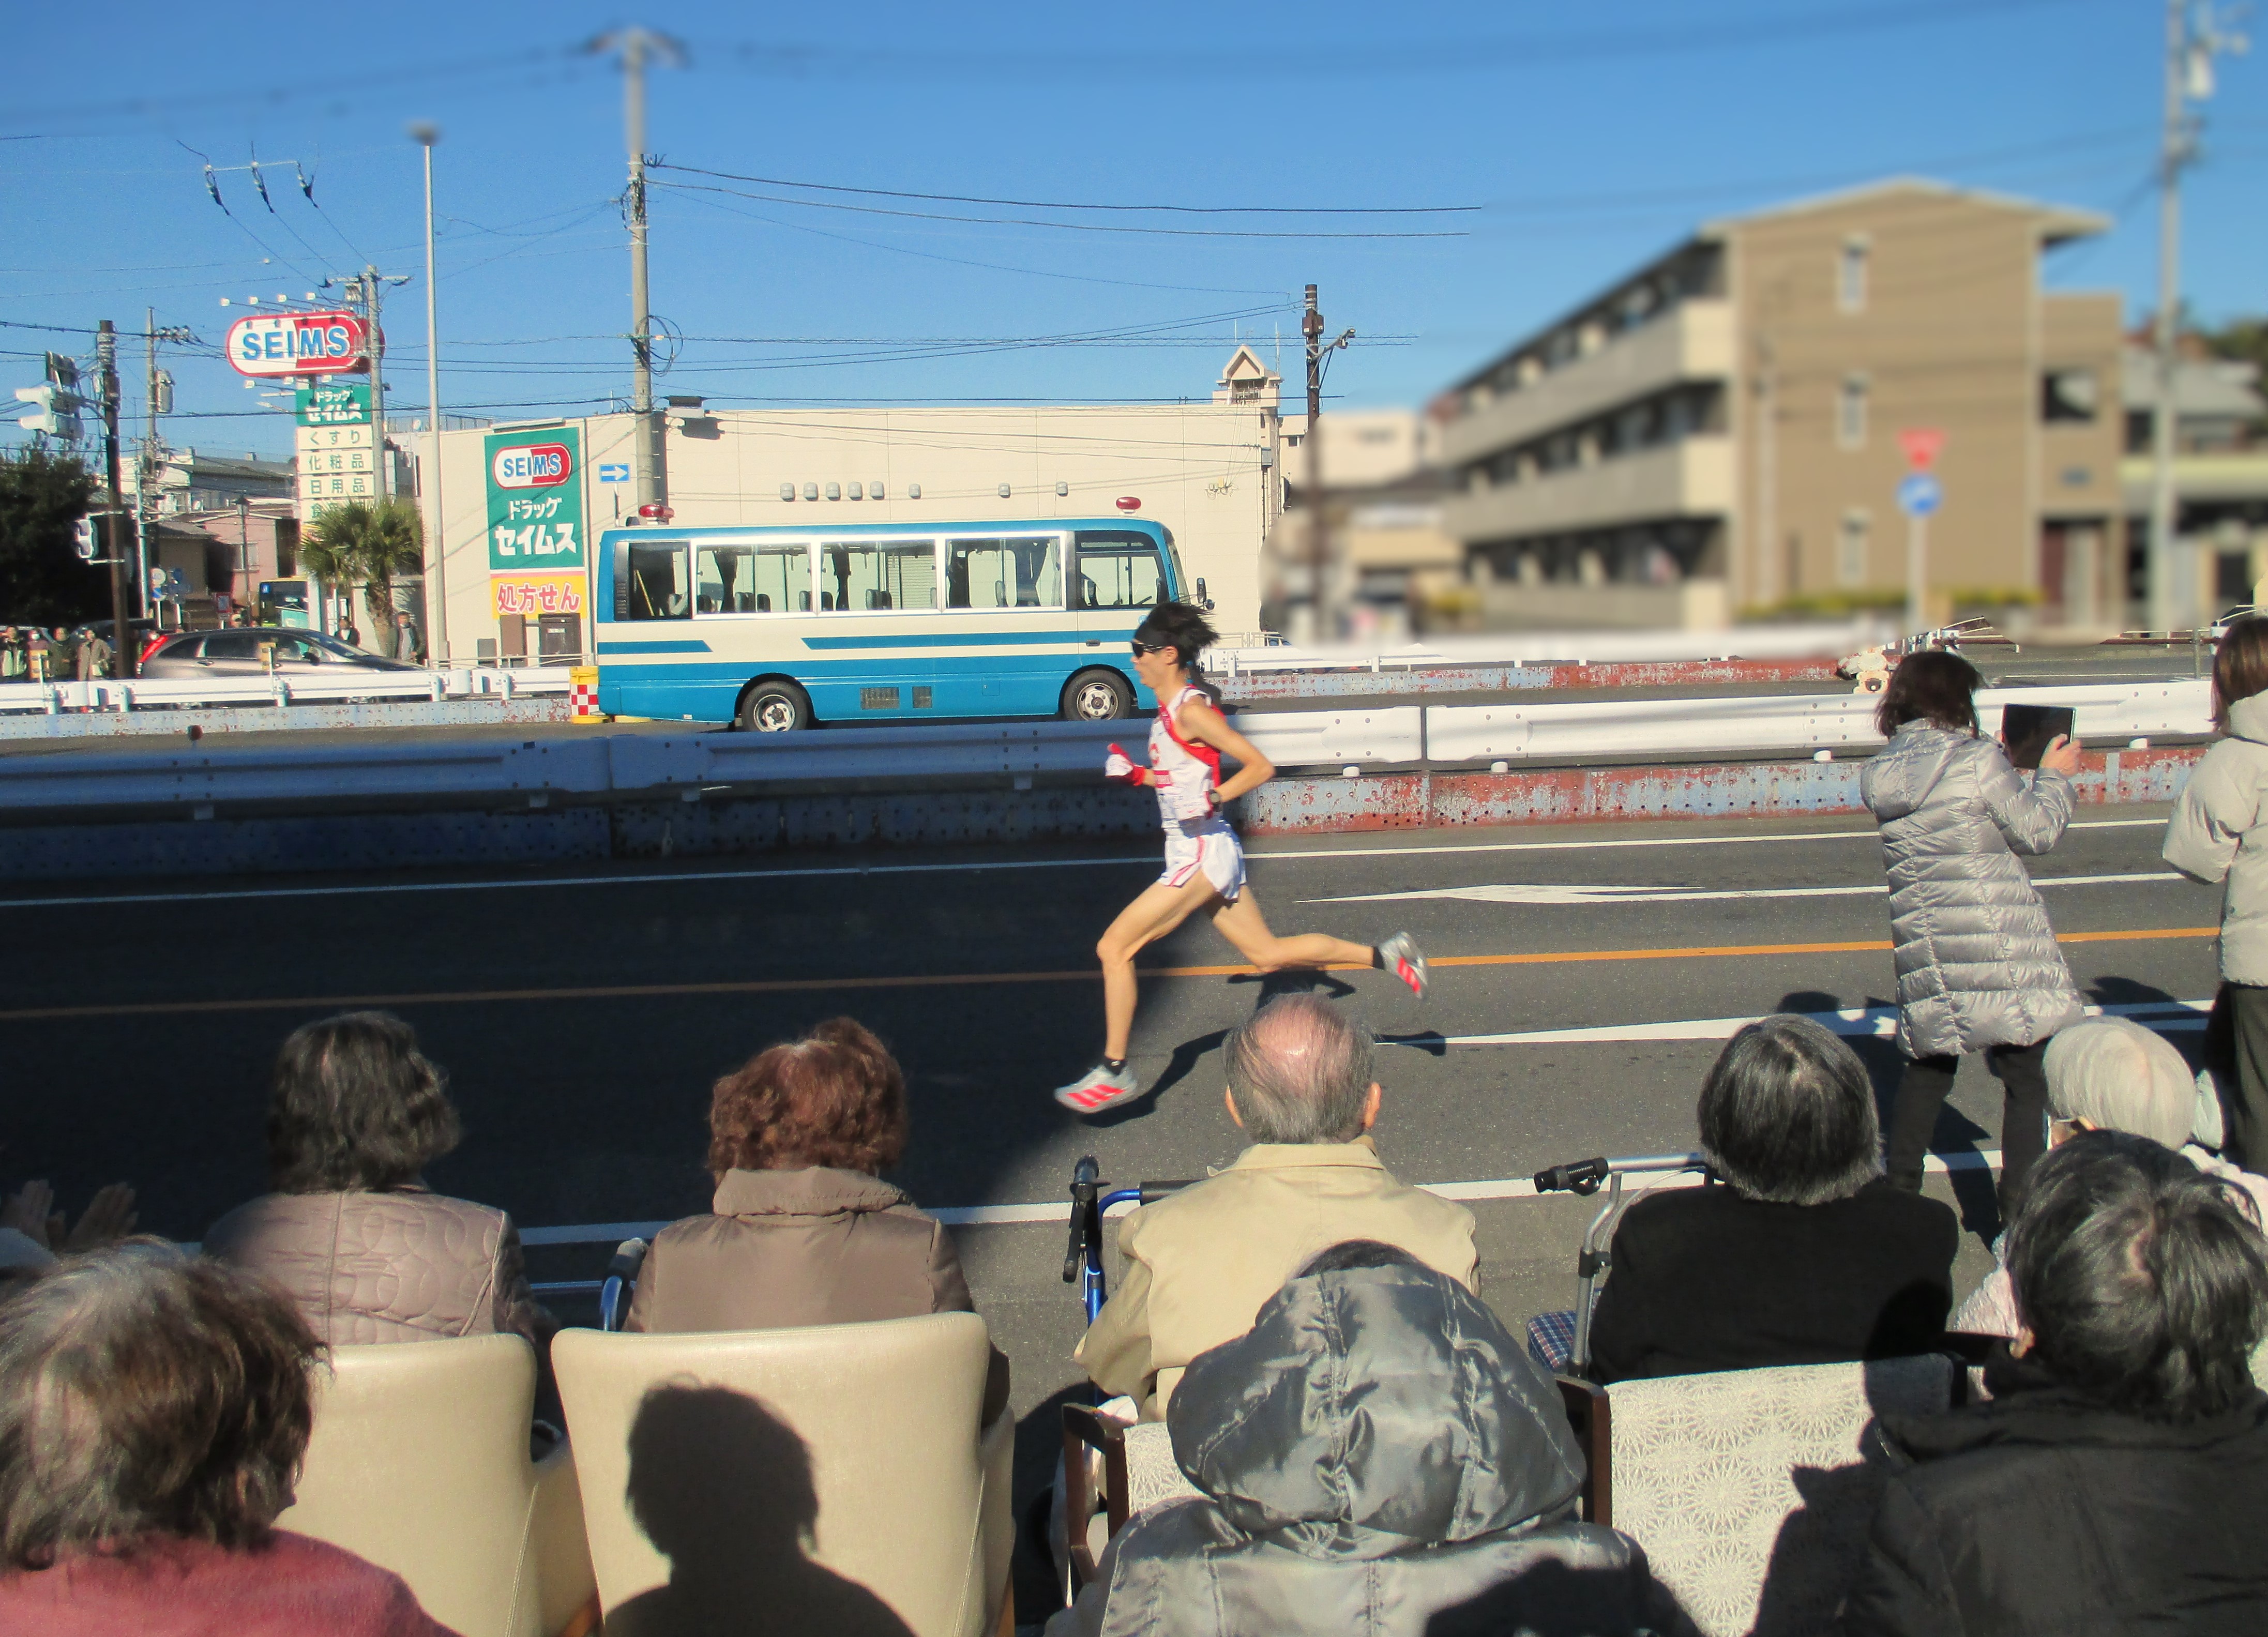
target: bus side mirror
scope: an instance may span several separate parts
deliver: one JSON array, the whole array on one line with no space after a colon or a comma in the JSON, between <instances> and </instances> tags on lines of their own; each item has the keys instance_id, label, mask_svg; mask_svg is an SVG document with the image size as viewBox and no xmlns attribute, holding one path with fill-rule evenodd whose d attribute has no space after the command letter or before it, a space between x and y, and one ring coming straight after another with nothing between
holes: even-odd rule
<instances>
[{"instance_id":1,"label":"bus side mirror","mask_svg":"<svg viewBox=\"0 0 2268 1637\"><path fill-rule=\"evenodd\" d=\"M1197 577L1196 580L1197 603L1202 608L1210 611L1213 606L1207 591L1206 582L1204 577Z\"/></svg>"}]
</instances>

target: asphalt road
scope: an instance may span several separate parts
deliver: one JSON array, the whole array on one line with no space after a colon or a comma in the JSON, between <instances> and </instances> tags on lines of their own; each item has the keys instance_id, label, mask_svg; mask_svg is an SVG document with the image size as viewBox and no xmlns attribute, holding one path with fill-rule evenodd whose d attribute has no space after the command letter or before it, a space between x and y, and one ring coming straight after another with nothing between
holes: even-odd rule
<instances>
[{"instance_id":1,"label":"asphalt road","mask_svg":"<svg viewBox=\"0 0 2268 1637\"><path fill-rule=\"evenodd\" d=\"M1736 823L1657 823L1362 835L1256 843L1251 879L1274 926L1373 940L1407 926L1434 959L1432 995L1422 1004L1376 971L1256 980L1207 925L1192 924L1152 952L1134 1043L1147 1095L1094 1122L1059 1110L1048 1093L1092 1059L1101 1027L1091 945L1115 911L1156 872L1155 852L1119 845L821 855L665 867L18 890L0 903L11 979L0 1000L0 1178L48 1176L70 1204L115 1176L140 1189L145 1228L185 1240L261 1187L266 1064L291 1027L343 1007L383 1004L411 1020L451 1077L469 1136L431 1176L440 1189L504 1206L530 1230L665 1220L705 1208L704 1117L710 1081L765 1045L847 1011L889 1040L909 1073L915 1137L898 1179L925 1206L971 1208L1061 1200L1073 1161L1092 1152L1114 1179L1199 1176L1241 1146L1221 1103L1221 1036L1269 993L1310 984L1344 999L1381 1034L1381 1153L1405 1180L1491 1183L1584 1155L1687 1149L1698 1083L1729 1028L1662 1025L1885 1004L1893 993L1878 847L1863 819ZM2201 999L2213 990L2216 894L2175 878L2158 859L2163 808L2089 808L2035 872L2082 989L2104 1004ZM1075 1300L1058 1279L1064 1230L1047 1220L956 1228L977 1298L1012 1360L1034 1473L1045 1464L1050 1399L1074 1383ZM1478 1199L1486 1294L1512 1320L1569 1301L1580 1201ZM1956 1154L1998 1147L1999 1088L1971 1061L1939 1128L1938 1148ZM1964 1210L1963 1287L1982 1277L1996 1220L1982 1171L1932 1182ZM608 1243L539 1245L530 1255L538 1279L596 1278ZM1897 1067L1888 1041L1857 1042L1884 1095ZM1553 1040L1479 1043L1469 1037L1541 1032Z\"/></svg>"}]
</instances>

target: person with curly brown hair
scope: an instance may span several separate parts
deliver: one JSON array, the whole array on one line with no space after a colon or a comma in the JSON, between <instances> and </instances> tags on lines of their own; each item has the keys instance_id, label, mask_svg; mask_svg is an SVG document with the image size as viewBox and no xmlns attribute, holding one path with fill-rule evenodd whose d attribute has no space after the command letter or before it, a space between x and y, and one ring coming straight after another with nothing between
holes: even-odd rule
<instances>
[{"instance_id":1,"label":"person with curly brown hair","mask_svg":"<svg viewBox=\"0 0 2268 1637\"><path fill-rule=\"evenodd\" d=\"M658 1234L639 1271L626 1329L652 1332L707 1332L864 1322L976 1309L946 1228L878 1175L902 1155L909 1130L902 1071L882 1043L858 1021L843 1016L822 1023L802 1039L773 1045L713 1084L707 1166L716 1184L711 1212L676 1222ZM1007 1401L1007 1368L995 1348L983 1416L989 1423Z\"/></svg>"},{"instance_id":2,"label":"person with curly brown hair","mask_svg":"<svg viewBox=\"0 0 2268 1637\"><path fill-rule=\"evenodd\" d=\"M163 1633L169 1637L447 1637L399 1576L333 1545L274 1526L289 1506L313 1426L313 1377L325 1350L285 1294L265 1280L146 1238L76 1257L0 1306L0 1632L76 1637Z\"/></svg>"}]
</instances>

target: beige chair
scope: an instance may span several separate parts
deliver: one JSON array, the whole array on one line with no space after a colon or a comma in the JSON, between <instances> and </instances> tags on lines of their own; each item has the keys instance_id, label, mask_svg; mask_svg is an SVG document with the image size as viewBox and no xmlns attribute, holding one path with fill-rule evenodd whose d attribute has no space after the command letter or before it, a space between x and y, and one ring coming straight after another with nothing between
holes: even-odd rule
<instances>
[{"instance_id":1,"label":"beige chair","mask_svg":"<svg viewBox=\"0 0 2268 1637\"><path fill-rule=\"evenodd\" d=\"M986 1324L975 1314L948 1313L873 1323L712 1334L561 1332L552 1354L575 1447L593 1560L610 1636L745 1618L750 1630L970 1637L1009 1627L1008 1570L1014 1534L1009 1499L1014 1421L1005 1413L980 1439L978 1423L990 1350Z\"/></svg>"},{"instance_id":2,"label":"beige chair","mask_svg":"<svg viewBox=\"0 0 2268 1637\"><path fill-rule=\"evenodd\" d=\"M429 1614L464 1637L551 1637L590 1628L593 1583L571 1450L564 1445L537 1464L529 1459L529 1430L537 1372L532 1347L518 1335L487 1335L455 1339L335 1347L328 1371L319 1370L313 1434L295 1502L278 1520L279 1527L332 1542L401 1575Z\"/></svg>"},{"instance_id":3,"label":"beige chair","mask_svg":"<svg viewBox=\"0 0 2268 1637\"><path fill-rule=\"evenodd\" d=\"M1069 1595L1098 1577L1100 1558L1108 1540L1143 1511L1170 1500L1204 1496L1180 1470L1165 1423L1123 1421L1082 1405L1063 1405L1064 1498L1055 1545L1059 1561L1068 1563L1073 1579L1064 1589ZM1084 1530L1072 1530L1069 1519L1085 1519Z\"/></svg>"},{"instance_id":4,"label":"beige chair","mask_svg":"<svg viewBox=\"0 0 2268 1637\"><path fill-rule=\"evenodd\" d=\"M1653 1571L1708 1637L1808 1633L1827 1630L1856 1577L1886 1469L1868 1432L1878 1415L1932 1413L1952 1406L1964 1384L1954 1358L1935 1354L1872 1362L1793 1367L1622 1382L1602 1390L1560 1379L1591 1463L1584 1515L1630 1535L1645 1549Z\"/></svg>"}]
</instances>

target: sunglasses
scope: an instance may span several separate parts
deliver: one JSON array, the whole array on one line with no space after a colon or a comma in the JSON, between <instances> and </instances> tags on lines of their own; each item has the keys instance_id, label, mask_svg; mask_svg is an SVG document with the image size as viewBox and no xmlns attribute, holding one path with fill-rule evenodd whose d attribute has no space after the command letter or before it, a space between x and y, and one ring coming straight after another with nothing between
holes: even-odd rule
<instances>
[{"instance_id":1,"label":"sunglasses","mask_svg":"<svg viewBox=\"0 0 2268 1637\"><path fill-rule=\"evenodd\" d=\"M1130 644L1133 654L1137 657L1151 654L1175 652L1175 645L1168 643L1160 644L1145 644L1135 638Z\"/></svg>"}]
</instances>

